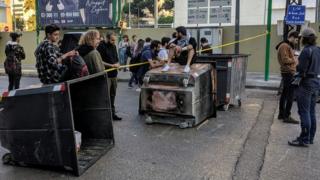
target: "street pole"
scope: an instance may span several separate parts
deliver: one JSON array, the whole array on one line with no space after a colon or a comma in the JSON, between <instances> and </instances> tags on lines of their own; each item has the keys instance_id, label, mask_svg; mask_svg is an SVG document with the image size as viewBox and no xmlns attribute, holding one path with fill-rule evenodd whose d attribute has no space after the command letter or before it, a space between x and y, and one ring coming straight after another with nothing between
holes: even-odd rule
<instances>
[{"instance_id":1,"label":"street pole","mask_svg":"<svg viewBox=\"0 0 320 180\"><path fill-rule=\"evenodd\" d=\"M12 3L13 3L12 8L13 6L13 11L14 25L14 31L16 31L17 27L16 17L16 13L15 10L16 12L15 7L15 0L13 0Z\"/></svg>"},{"instance_id":2,"label":"street pole","mask_svg":"<svg viewBox=\"0 0 320 180\"><path fill-rule=\"evenodd\" d=\"M129 27L127 28L131 29L131 0L129 0Z\"/></svg>"},{"instance_id":3,"label":"street pole","mask_svg":"<svg viewBox=\"0 0 320 180\"><path fill-rule=\"evenodd\" d=\"M320 19L319 16L319 9L320 11L319 6L320 4L319 3L320 1L318 0L316 0L316 18L315 16L316 21L315 19L316 24L318 24Z\"/></svg>"},{"instance_id":4,"label":"street pole","mask_svg":"<svg viewBox=\"0 0 320 180\"><path fill-rule=\"evenodd\" d=\"M154 28L158 28L158 0L154 0L154 15L155 21Z\"/></svg>"},{"instance_id":5,"label":"street pole","mask_svg":"<svg viewBox=\"0 0 320 180\"><path fill-rule=\"evenodd\" d=\"M238 42L240 39L240 0L236 0L236 15L235 19L236 17L235 24L235 42ZM239 54L240 48L239 43L236 43L234 48L235 54Z\"/></svg>"},{"instance_id":6,"label":"street pole","mask_svg":"<svg viewBox=\"0 0 320 180\"><path fill-rule=\"evenodd\" d=\"M269 79L269 74L270 58L270 46L271 38L271 34L272 12L272 0L268 0L268 10L267 25L267 29L266 46L265 63L265 81L268 81Z\"/></svg>"}]
</instances>

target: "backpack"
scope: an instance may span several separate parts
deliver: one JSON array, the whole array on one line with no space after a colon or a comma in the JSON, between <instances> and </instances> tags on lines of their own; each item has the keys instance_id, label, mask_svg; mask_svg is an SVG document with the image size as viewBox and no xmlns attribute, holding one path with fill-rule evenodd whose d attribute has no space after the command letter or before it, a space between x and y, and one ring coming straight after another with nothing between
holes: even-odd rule
<instances>
[{"instance_id":1,"label":"backpack","mask_svg":"<svg viewBox=\"0 0 320 180\"><path fill-rule=\"evenodd\" d=\"M9 50L8 50L6 58L4 62L4 66L6 74L15 74L19 73L18 64L18 60L15 53L15 48L12 46L8 46Z\"/></svg>"},{"instance_id":2,"label":"backpack","mask_svg":"<svg viewBox=\"0 0 320 180\"><path fill-rule=\"evenodd\" d=\"M136 64L141 62L141 54L143 53L140 53L138 54L130 60L130 65ZM131 72L136 73L139 68L139 66L132 66L134 67L129 67L129 69Z\"/></svg>"},{"instance_id":3,"label":"backpack","mask_svg":"<svg viewBox=\"0 0 320 180\"><path fill-rule=\"evenodd\" d=\"M88 68L85 62L81 56L77 56L73 58L70 64L71 64L70 67L71 78L74 79L86 76L90 75L89 74Z\"/></svg>"}]
</instances>

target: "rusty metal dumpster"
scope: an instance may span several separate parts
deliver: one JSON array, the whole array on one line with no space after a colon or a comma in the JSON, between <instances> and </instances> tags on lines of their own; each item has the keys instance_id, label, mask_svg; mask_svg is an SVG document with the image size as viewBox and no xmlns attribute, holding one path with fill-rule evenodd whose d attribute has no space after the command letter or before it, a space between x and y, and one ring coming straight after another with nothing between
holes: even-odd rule
<instances>
[{"instance_id":1,"label":"rusty metal dumpster","mask_svg":"<svg viewBox=\"0 0 320 180\"><path fill-rule=\"evenodd\" d=\"M145 75L143 87L141 88L139 112L145 114L146 123L159 123L177 125L181 128L193 127L197 125L208 118L216 115L216 111L214 103L213 94L211 72L211 64L195 64L191 66L191 72L187 74L182 72L184 67L177 64L173 64L170 71L165 73L161 72L161 68L151 70Z\"/></svg>"},{"instance_id":2,"label":"rusty metal dumpster","mask_svg":"<svg viewBox=\"0 0 320 180\"><path fill-rule=\"evenodd\" d=\"M105 73L97 74L69 81L63 83L13 91L5 92L2 99L3 107L0 113L0 137L1 145L10 152L3 156L3 162L7 164L20 165L26 165L36 167L42 167L68 170L79 176L83 173L110 149L114 146L114 141L111 110L109 97L107 89L107 77ZM82 143L79 151L77 150L75 130L81 132L82 136Z\"/></svg>"},{"instance_id":3,"label":"rusty metal dumpster","mask_svg":"<svg viewBox=\"0 0 320 180\"><path fill-rule=\"evenodd\" d=\"M242 101L241 101L245 91L246 77L248 58L249 55L243 54L236 55L234 54L213 54L211 55L201 55L197 56L195 63L211 63L216 71L217 82L216 93L216 102L218 107L222 107L224 110L228 110L230 105L236 105L241 106Z\"/></svg>"}]
</instances>

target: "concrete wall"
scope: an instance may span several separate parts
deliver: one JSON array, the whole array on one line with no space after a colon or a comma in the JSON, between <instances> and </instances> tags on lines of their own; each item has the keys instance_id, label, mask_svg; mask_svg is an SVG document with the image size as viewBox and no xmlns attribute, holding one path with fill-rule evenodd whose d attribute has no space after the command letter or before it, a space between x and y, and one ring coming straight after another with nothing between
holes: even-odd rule
<instances>
[{"instance_id":1,"label":"concrete wall","mask_svg":"<svg viewBox=\"0 0 320 180\"><path fill-rule=\"evenodd\" d=\"M261 37L256 39L241 43L240 46L240 52L245 54L249 54L251 55L249 59L248 71L253 72L264 72L265 67L265 49L266 37ZM154 39L160 39L164 36L169 36L170 38L174 29L167 28L165 29L160 28L158 29L133 29L124 31L124 33L129 35L130 37L134 34L143 39L147 37L150 37ZM35 62L34 53L36 46L36 32L27 32L23 35L21 44L24 46L27 56L27 60L23 62L23 65L34 66ZM271 49L270 70L273 74L279 72L279 66L277 61L277 57L275 47L281 40L281 36L277 36L276 30L277 26L273 26L272 28L271 45ZM250 37L264 33L266 28L265 26L241 26L241 35L240 39ZM224 27L223 34L223 44L229 43L234 41L234 27ZM0 33L0 62L2 66L4 59L4 49L5 45L8 40L8 33ZM234 49L234 45L223 48L223 53L233 53ZM43 33L41 33L40 40L43 39ZM317 29L315 25L312 25L313 28ZM107 32L104 29L103 33Z\"/></svg>"}]
</instances>

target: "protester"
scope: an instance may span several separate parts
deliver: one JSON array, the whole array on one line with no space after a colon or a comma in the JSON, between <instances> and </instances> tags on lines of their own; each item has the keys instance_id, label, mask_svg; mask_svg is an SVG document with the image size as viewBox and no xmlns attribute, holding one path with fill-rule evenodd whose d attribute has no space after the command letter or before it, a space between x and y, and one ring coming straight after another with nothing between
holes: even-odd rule
<instances>
[{"instance_id":1,"label":"protester","mask_svg":"<svg viewBox=\"0 0 320 180\"><path fill-rule=\"evenodd\" d=\"M209 55L212 54L212 49L209 43L208 44L208 40L204 37L203 36L200 40L201 46L201 54L205 54Z\"/></svg>"},{"instance_id":2,"label":"protester","mask_svg":"<svg viewBox=\"0 0 320 180\"><path fill-rule=\"evenodd\" d=\"M102 59L100 53L95 49L99 46L100 40L100 33L96 30L90 30L83 34L80 39L78 51L80 55L84 60L86 63L90 74L93 74L104 71L104 66L102 62Z\"/></svg>"},{"instance_id":3,"label":"protester","mask_svg":"<svg viewBox=\"0 0 320 180\"><path fill-rule=\"evenodd\" d=\"M288 123L299 124L299 121L296 120L291 117L291 110L293 102L294 96L294 89L291 83L293 81L294 75L296 72L296 67L298 63L298 61L295 56L294 53L294 46L298 43L299 37L299 33L295 31L289 34L288 39L278 44L276 48L278 51L278 61L280 65L283 87L279 104L279 113L278 118L279 120L283 120L283 122Z\"/></svg>"},{"instance_id":4,"label":"protester","mask_svg":"<svg viewBox=\"0 0 320 180\"><path fill-rule=\"evenodd\" d=\"M120 67L117 50L116 45L116 35L112 32L108 33L107 33L105 41L101 41L97 49L101 55L103 62L104 65L106 69L116 68ZM114 122L115 121L119 121L123 119L115 114L115 100L117 89L117 79L118 71L117 69L107 73L108 75L108 88L110 97L112 112Z\"/></svg>"},{"instance_id":5,"label":"protester","mask_svg":"<svg viewBox=\"0 0 320 180\"><path fill-rule=\"evenodd\" d=\"M147 64L143 65L139 67L138 74L138 80L139 86L142 86L144 76L149 69L151 69L163 66L164 64L164 62L158 61L156 60L158 52L159 52L160 48L160 41L155 40L151 42L150 46L145 46L142 51L141 56L141 61L144 62L150 62ZM140 91L140 88L138 88L137 91Z\"/></svg>"},{"instance_id":6,"label":"protester","mask_svg":"<svg viewBox=\"0 0 320 180\"><path fill-rule=\"evenodd\" d=\"M60 29L56 24L52 24L45 27L45 31L46 37L44 41L40 43L35 52L36 62L36 66L38 74L40 81L44 84L50 84L57 83L61 82L65 80L65 75L68 69L65 64L65 60L66 60L77 55L77 51L73 50L65 54L62 54L57 44L59 40L60 34Z\"/></svg>"},{"instance_id":7,"label":"protester","mask_svg":"<svg viewBox=\"0 0 320 180\"><path fill-rule=\"evenodd\" d=\"M134 51L137 45L137 36L135 35L132 36L132 41L130 43L131 59L133 57Z\"/></svg>"},{"instance_id":8,"label":"protester","mask_svg":"<svg viewBox=\"0 0 320 180\"><path fill-rule=\"evenodd\" d=\"M20 44L19 45L22 34L20 33L12 32L14 33L10 33L11 41L8 41L5 48L6 60L5 58L4 66L6 74L8 74L9 83L8 90L10 91L15 89L19 89L21 76L22 76L22 72L21 61L25 59L25 54L24 49Z\"/></svg>"},{"instance_id":9,"label":"protester","mask_svg":"<svg viewBox=\"0 0 320 180\"><path fill-rule=\"evenodd\" d=\"M298 106L298 110L301 122L301 131L300 135L297 139L288 142L290 146L308 147L308 144L313 144L317 126L316 119L316 102L320 87L320 49L316 46L316 42L317 38L316 33L312 28L306 28L301 32L302 39L302 43L304 47L299 57L299 63L297 67L297 75L293 84L298 85L296 96Z\"/></svg>"},{"instance_id":10,"label":"protester","mask_svg":"<svg viewBox=\"0 0 320 180\"><path fill-rule=\"evenodd\" d=\"M181 26L176 28L177 35L177 39L172 43L169 46L169 54L168 63L164 66L165 67L161 70L165 72L170 70L170 64L173 58L175 57L175 61L182 65L185 65L184 72L187 73L190 71L190 66L194 57L196 53L195 51L197 44L195 39L193 38L188 38L187 35L187 31L185 27Z\"/></svg>"},{"instance_id":11,"label":"protester","mask_svg":"<svg viewBox=\"0 0 320 180\"><path fill-rule=\"evenodd\" d=\"M145 40L139 39L136 47L133 54L133 57L130 62L130 65L136 64L141 62L141 53L144 47ZM132 73L131 78L129 81L128 87L130 88L134 88L133 87L132 83L135 82L137 85L138 83L138 78L137 74L139 67L140 66L134 66L129 68L131 72Z\"/></svg>"},{"instance_id":12,"label":"protester","mask_svg":"<svg viewBox=\"0 0 320 180\"><path fill-rule=\"evenodd\" d=\"M124 35L122 40L120 41L119 46L119 52L120 64L122 65L126 65L127 63L128 56L127 52L129 48L129 52L130 51L129 40L128 35ZM126 71L126 69L123 70Z\"/></svg>"},{"instance_id":13,"label":"protester","mask_svg":"<svg viewBox=\"0 0 320 180\"><path fill-rule=\"evenodd\" d=\"M168 50L167 48L169 43L171 39L168 37L163 37L161 40L161 46L160 50L158 54L158 58L163 61L167 61L169 57L168 56Z\"/></svg>"}]
</instances>

